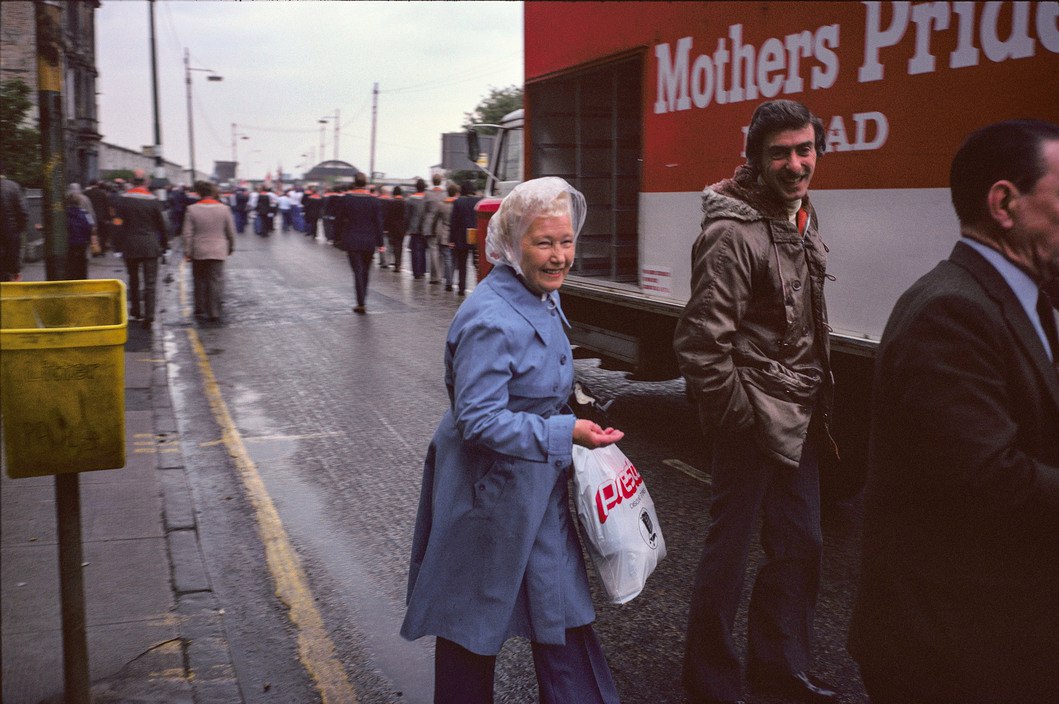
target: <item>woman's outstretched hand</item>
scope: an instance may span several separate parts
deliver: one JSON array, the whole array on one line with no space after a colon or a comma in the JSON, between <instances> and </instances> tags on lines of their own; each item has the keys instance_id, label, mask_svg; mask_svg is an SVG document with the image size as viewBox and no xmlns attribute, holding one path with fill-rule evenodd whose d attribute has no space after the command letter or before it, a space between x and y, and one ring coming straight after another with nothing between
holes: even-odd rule
<instances>
[{"instance_id":1,"label":"woman's outstretched hand","mask_svg":"<svg viewBox=\"0 0 1059 704\"><path fill-rule=\"evenodd\" d=\"M575 423L573 431L573 443L592 449L610 445L620 440L625 436L622 431L609 427L605 429L590 420L578 419Z\"/></svg>"}]
</instances>

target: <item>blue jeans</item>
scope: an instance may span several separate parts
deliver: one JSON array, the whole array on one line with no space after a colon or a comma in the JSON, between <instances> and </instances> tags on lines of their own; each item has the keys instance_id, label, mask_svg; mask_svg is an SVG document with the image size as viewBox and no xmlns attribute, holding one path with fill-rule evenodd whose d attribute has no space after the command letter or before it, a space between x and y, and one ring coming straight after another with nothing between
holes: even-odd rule
<instances>
[{"instance_id":1,"label":"blue jeans","mask_svg":"<svg viewBox=\"0 0 1059 704\"><path fill-rule=\"evenodd\" d=\"M761 541L766 559L757 571L749 608L747 666L762 672L782 675L806 671L811 665L812 624L821 572L822 540L820 521L819 464L812 442L806 442L798 468L785 467L761 455L750 432L737 437L719 436L714 443L712 469L713 499L709 510L711 523L693 587L684 664L684 684L692 698L735 700L741 699L742 671L732 634L745 574L747 558L754 530L761 515Z\"/></svg>"}]
</instances>

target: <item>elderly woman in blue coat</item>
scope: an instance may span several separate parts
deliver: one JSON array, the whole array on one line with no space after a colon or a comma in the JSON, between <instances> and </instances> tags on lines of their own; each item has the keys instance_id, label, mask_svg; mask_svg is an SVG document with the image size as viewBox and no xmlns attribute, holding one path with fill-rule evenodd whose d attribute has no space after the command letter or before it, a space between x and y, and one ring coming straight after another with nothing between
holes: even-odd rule
<instances>
[{"instance_id":1,"label":"elderly woman in blue coat","mask_svg":"<svg viewBox=\"0 0 1059 704\"><path fill-rule=\"evenodd\" d=\"M619 699L601 647L590 624L595 618L579 539L568 506L568 481L573 443L593 448L617 442L623 433L570 415L566 403L574 380L573 361L557 293L573 261L575 239L586 217L584 197L559 177L525 181L506 197L489 225L485 254L496 266L458 310L446 338L445 377L450 403L427 453L410 565L407 613L400 633L409 640L435 635L435 702L469 704L492 701L495 658L506 639L518 635L531 641L541 703L617 703Z\"/></svg>"}]
</instances>

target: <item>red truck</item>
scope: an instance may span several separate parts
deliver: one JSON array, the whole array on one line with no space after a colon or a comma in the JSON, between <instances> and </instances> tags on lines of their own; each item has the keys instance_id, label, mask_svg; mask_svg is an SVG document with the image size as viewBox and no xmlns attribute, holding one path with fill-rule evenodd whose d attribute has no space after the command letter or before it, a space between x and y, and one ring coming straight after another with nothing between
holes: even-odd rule
<instances>
[{"instance_id":1,"label":"red truck","mask_svg":"<svg viewBox=\"0 0 1059 704\"><path fill-rule=\"evenodd\" d=\"M743 159L746 129L754 106L767 99L786 98L804 102L827 126L827 153L820 159L811 192L830 253L827 293L838 394L835 417L848 471L828 483L831 492L845 496L860 488L860 460L865 449L871 361L885 322L898 295L948 253L959 234L948 191L949 160L965 136L982 125L1009 118L1027 117L1059 122L1059 2L705 2L683 3L593 2L526 2L524 8L526 105L504 119L489 166L488 195L501 196L520 180L549 175L561 176L585 194L589 208L573 269L561 291L572 343L629 366L644 378L666 378L677 374L671 334L690 292L691 247L700 230L702 188L729 176Z\"/></svg>"}]
</instances>

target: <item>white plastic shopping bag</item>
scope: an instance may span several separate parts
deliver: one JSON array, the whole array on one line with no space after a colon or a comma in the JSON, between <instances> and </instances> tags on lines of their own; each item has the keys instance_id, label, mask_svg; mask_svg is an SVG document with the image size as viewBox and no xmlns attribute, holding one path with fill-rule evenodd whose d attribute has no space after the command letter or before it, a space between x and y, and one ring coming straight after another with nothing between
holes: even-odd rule
<instances>
[{"instance_id":1,"label":"white plastic shopping bag","mask_svg":"<svg viewBox=\"0 0 1059 704\"><path fill-rule=\"evenodd\" d=\"M600 577L611 603L622 604L631 600L641 592L649 576L666 553L665 543L652 500L638 471L617 446L612 445L592 450L574 445L573 460L577 510L591 559Z\"/></svg>"}]
</instances>

